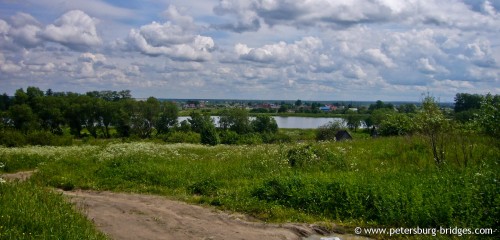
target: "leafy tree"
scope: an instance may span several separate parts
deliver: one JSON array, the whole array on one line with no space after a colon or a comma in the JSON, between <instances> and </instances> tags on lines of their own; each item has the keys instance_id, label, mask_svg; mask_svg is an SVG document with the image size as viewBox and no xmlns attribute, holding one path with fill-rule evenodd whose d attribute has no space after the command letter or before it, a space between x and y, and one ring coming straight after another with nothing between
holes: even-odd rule
<instances>
[{"instance_id":1,"label":"leafy tree","mask_svg":"<svg viewBox=\"0 0 500 240\"><path fill-rule=\"evenodd\" d=\"M438 104L434 98L430 96L426 96L423 100L422 104L422 108L416 117L416 122L418 131L425 137L426 137L430 145L433 154L434 160L437 166L441 166L445 161L445 144L447 140L447 134L450 130L450 123L448 119L446 119L443 113L439 108Z\"/></svg>"},{"instance_id":2,"label":"leafy tree","mask_svg":"<svg viewBox=\"0 0 500 240\"><path fill-rule=\"evenodd\" d=\"M239 134L243 134L252 132L252 126L251 126L249 117L248 113L245 109L239 108L233 108L222 112L221 114L219 123L222 129L229 129L238 133Z\"/></svg>"},{"instance_id":3,"label":"leafy tree","mask_svg":"<svg viewBox=\"0 0 500 240\"><path fill-rule=\"evenodd\" d=\"M62 133L62 127L65 123L63 112L64 106L63 108L64 102L62 98L51 96L40 97L36 104L37 114L40 120L41 125L43 129L52 132L50 133L61 135Z\"/></svg>"},{"instance_id":4,"label":"leafy tree","mask_svg":"<svg viewBox=\"0 0 500 240\"><path fill-rule=\"evenodd\" d=\"M68 103L67 107L63 112L66 121L70 128L70 133L76 137L80 137L81 135L81 131L83 128L84 116L82 113L82 106L83 102L80 96L79 96L75 94L69 94L66 99L67 99Z\"/></svg>"},{"instance_id":5,"label":"leafy tree","mask_svg":"<svg viewBox=\"0 0 500 240\"><path fill-rule=\"evenodd\" d=\"M28 96L28 103L32 109L34 109L36 112L36 105L39 100L44 97L44 92L37 87L35 87L29 86L26 91L26 95Z\"/></svg>"},{"instance_id":6,"label":"leafy tree","mask_svg":"<svg viewBox=\"0 0 500 240\"><path fill-rule=\"evenodd\" d=\"M349 111L347 115L345 120L347 125L349 129L356 131L358 129L361 124L362 116L359 114L355 112Z\"/></svg>"},{"instance_id":7,"label":"leafy tree","mask_svg":"<svg viewBox=\"0 0 500 240\"><path fill-rule=\"evenodd\" d=\"M30 103L28 101L29 98L25 91L21 88L19 89L17 89L14 95L14 99L13 100L14 104L26 104Z\"/></svg>"},{"instance_id":8,"label":"leafy tree","mask_svg":"<svg viewBox=\"0 0 500 240\"><path fill-rule=\"evenodd\" d=\"M163 102L161 105L160 109L160 113L157 124L156 125L157 133L159 134L163 134L167 133L172 129L177 126L178 118L178 108L176 104L171 102Z\"/></svg>"},{"instance_id":9,"label":"leafy tree","mask_svg":"<svg viewBox=\"0 0 500 240\"><path fill-rule=\"evenodd\" d=\"M97 131L101 124L100 118L99 111L98 99L87 96L81 96L82 103L80 108L82 116L83 124L90 134L95 138L97 138Z\"/></svg>"},{"instance_id":10,"label":"leafy tree","mask_svg":"<svg viewBox=\"0 0 500 240\"><path fill-rule=\"evenodd\" d=\"M16 104L9 109L9 115L11 120L12 120L14 128L21 131L26 132L37 128L37 120L36 116L33 112L29 105L25 104Z\"/></svg>"},{"instance_id":11,"label":"leafy tree","mask_svg":"<svg viewBox=\"0 0 500 240\"><path fill-rule=\"evenodd\" d=\"M299 99L295 101L295 106L298 107L302 106L302 101Z\"/></svg>"},{"instance_id":12,"label":"leafy tree","mask_svg":"<svg viewBox=\"0 0 500 240\"><path fill-rule=\"evenodd\" d=\"M369 117L372 124L373 125L378 126L382 125L380 124L389 117L389 115L395 114L395 112L393 109L387 108L379 108L381 109L377 109L373 110Z\"/></svg>"},{"instance_id":13,"label":"leafy tree","mask_svg":"<svg viewBox=\"0 0 500 240\"><path fill-rule=\"evenodd\" d=\"M205 122L212 121L210 116L208 115L203 115L198 112L194 112L194 110L190 115L190 119L188 120L191 126L191 128L194 132L201 133L202 130L204 126Z\"/></svg>"},{"instance_id":14,"label":"leafy tree","mask_svg":"<svg viewBox=\"0 0 500 240\"><path fill-rule=\"evenodd\" d=\"M500 139L500 95L495 95L487 94L484 98L481 104L480 113L477 122L480 130L489 135Z\"/></svg>"},{"instance_id":15,"label":"leafy tree","mask_svg":"<svg viewBox=\"0 0 500 240\"><path fill-rule=\"evenodd\" d=\"M4 111L8 110L11 104L12 104L11 101L10 97L5 93L4 94L0 96L0 111Z\"/></svg>"},{"instance_id":16,"label":"leafy tree","mask_svg":"<svg viewBox=\"0 0 500 240\"><path fill-rule=\"evenodd\" d=\"M335 140L335 136L339 130L343 129L342 123L337 121L335 122L330 122L326 124L319 127L316 131L316 140L319 141L326 141Z\"/></svg>"},{"instance_id":17,"label":"leafy tree","mask_svg":"<svg viewBox=\"0 0 500 240\"><path fill-rule=\"evenodd\" d=\"M252 125L255 132L266 133L276 133L278 130L278 126L275 119L273 117L266 115L258 115L255 120L252 121Z\"/></svg>"},{"instance_id":18,"label":"leafy tree","mask_svg":"<svg viewBox=\"0 0 500 240\"><path fill-rule=\"evenodd\" d=\"M383 119L379 125L379 134L386 136L396 136L407 135L413 133L415 127L411 118L407 114L401 113L393 113L391 114L386 114Z\"/></svg>"},{"instance_id":19,"label":"leafy tree","mask_svg":"<svg viewBox=\"0 0 500 240\"><path fill-rule=\"evenodd\" d=\"M116 117L118 111L117 107L119 106L114 102L106 101L101 99L97 99L96 105L97 109L96 108L97 112L96 111L98 123L101 128L101 130L106 138L110 138L111 137L110 130L110 126Z\"/></svg>"},{"instance_id":20,"label":"leafy tree","mask_svg":"<svg viewBox=\"0 0 500 240\"><path fill-rule=\"evenodd\" d=\"M135 114L134 112L137 107L136 106L137 102L131 99L123 99L117 103L117 111L113 120L113 124L119 136L124 137L128 137L131 135L132 131L132 117L136 115Z\"/></svg>"},{"instance_id":21,"label":"leafy tree","mask_svg":"<svg viewBox=\"0 0 500 240\"><path fill-rule=\"evenodd\" d=\"M470 122L479 115L481 104L484 98L484 96L477 94L457 93L455 97L454 115L454 119L462 123Z\"/></svg>"},{"instance_id":22,"label":"leafy tree","mask_svg":"<svg viewBox=\"0 0 500 240\"><path fill-rule=\"evenodd\" d=\"M403 104L397 107L398 111L398 112L403 113L416 113L417 109L416 105L414 104Z\"/></svg>"},{"instance_id":23,"label":"leafy tree","mask_svg":"<svg viewBox=\"0 0 500 240\"><path fill-rule=\"evenodd\" d=\"M375 104L370 104L369 108L367 109L371 112L377 109L382 109L386 108L388 109L392 109L394 108L393 104L389 103L387 104L380 100L377 100Z\"/></svg>"},{"instance_id":24,"label":"leafy tree","mask_svg":"<svg viewBox=\"0 0 500 240\"><path fill-rule=\"evenodd\" d=\"M157 99L153 97L149 97L146 101L139 101L136 106L134 110L134 114L132 117L132 131L140 137L143 138L147 138L151 136L160 111L160 103Z\"/></svg>"},{"instance_id":25,"label":"leafy tree","mask_svg":"<svg viewBox=\"0 0 500 240\"><path fill-rule=\"evenodd\" d=\"M454 111L458 113L459 112L465 111L473 109L480 109L483 101L483 96L478 94L461 93L457 93L455 97L455 102Z\"/></svg>"}]
</instances>

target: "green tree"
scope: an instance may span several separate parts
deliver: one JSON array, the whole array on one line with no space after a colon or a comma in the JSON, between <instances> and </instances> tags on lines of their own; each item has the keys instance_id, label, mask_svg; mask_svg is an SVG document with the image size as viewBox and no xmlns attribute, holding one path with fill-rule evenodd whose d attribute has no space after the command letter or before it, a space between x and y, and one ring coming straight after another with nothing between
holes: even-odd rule
<instances>
[{"instance_id":1,"label":"green tree","mask_svg":"<svg viewBox=\"0 0 500 240\"><path fill-rule=\"evenodd\" d=\"M44 97L40 97L36 104L37 114L40 120L42 128L46 130L52 132L50 133L61 135L62 133L62 127L65 123L63 112L64 106L63 108L64 103L62 98L58 97L50 96L46 96Z\"/></svg>"},{"instance_id":2,"label":"green tree","mask_svg":"<svg viewBox=\"0 0 500 240\"><path fill-rule=\"evenodd\" d=\"M132 117L132 132L136 134L142 138L150 138L155 127L154 125L157 121L159 115L160 109L160 103L157 99L153 97L149 97L146 101L139 101L136 106L134 110L134 114Z\"/></svg>"},{"instance_id":3,"label":"green tree","mask_svg":"<svg viewBox=\"0 0 500 240\"><path fill-rule=\"evenodd\" d=\"M25 104L16 104L9 109L9 115L15 129L25 132L25 133L31 130L33 130L37 128L37 120L36 116L33 112L29 105Z\"/></svg>"},{"instance_id":4,"label":"green tree","mask_svg":"<svg viewBox=\"0 0 500 240\"><path fill-rule=\"evenodd\" d=\"M483 132L488 135L498 138L500 138L500 95L495 95L487 94L484 98L481 104L479 116L477 120L478 128Z\"/></svg>"},{"instance_id":5,"label":"green tree","mask_svg":"<svg viewBox=\"0 0 500 240\"><path fill-rule=\"evenodd\" d=\"M422 108L416 116L416 120L417 128L418 132L424 136L427 140L430 146L435 162L437 166L441 166L445 161L445 144L448 139L447 138L451 126L449 120L445 118L444 114L439 108L437 101L432 96L426 96L423 100L422 104Z\"/></svg>"},{"instance_id":6,"label":"green tree","mask_svg":"<svg viewBox=\"0 0 500 240\"><path fill-rule=\"evenodd\" d=\"M178 109L177 104L170 102L163 102L161 105L160 109L160 113L157 124L156 125L157 133L159 134L163 134L167 133L172 129L176 127L178 122Z\"/></svg>"},{"instance_id":7,"label":"green tree","mask_svg":"<svg viewBox=\"0 0 500 240\"><path fill-rule=\"evenodd\" d=\"M302 101L299 99L295 101L295 106L298 107L302 106Z\"/></svg>"},{"instance_id":8,"label":"green tree","mask_svg":"<svg viewBox=\"0 0 500 240\"><path fill-rule=\"evenodd\" d=\"M400 113L394 113L390 114L386 114L383 119L379 125L379 131L380 135L387 136L398 136L407 135L413 133L415 128L413 121L408 114Z\"/></svg>"},{"instance_id":9,"label":"green tree","mask_svg":"<svg viewBox=\"0 0 500 240\"><path fill-rule=\"evenodd\" d=\"M278 132L278 126L275 119L273 117L266 115L259 115L251 123L255 132L266 133L274 133Z\"/></svg>"},{"instance_id":10,"label":"green tree","mask_svg":"<svg viewBox=\"0 0 500 240\"><path fill-rule=\"evenodd\" d=\"M96 107L97 107L96 111L98 123L101 128L101 130L103 133L105 138L109 138L111 137L110 130L110 126L116 117L116 115L118 111L118 105L116 102L106 101L102 99L97 99L96 102Z\"/></svg>"},{"instance_id":11,"label":"green tree","mask_svg":"<svg viewBox=\"0 0 500 240\"><path fill-rule=\"evenodd\" d=\"M19 89L17 89L14 95L14 99L13 100L14 104L28 104L29 102L28 100L29 98L25 91L21 88Z\"/></svg>"},{"instance_id":12,"label":"green tree","mask_svg":"<svg viewBox=\"0 0 500 240\"><path fill-rule=\"evenodd\" d=\"M214 124L209 117L210 120L206 119L207 120L202 123L201 134L200 132L201 142L203 144L210 145L215 146L213 145L217 145L221 142Z\"/></svg>"},{"instance_id":13,"label":"green tree","mask_svg":"<svg viewBox=\"0 0 500 240\"><path fill-rule=\"evenodd\" d=\"M460 112L469 110L474 109L480 109L483 101L483 96L478 94L461 93L457 93L454 100L455 100L455 104L454 109L455 112Z\"/></svg>"},{"instance_id":14,"label":"green tree","mask_svg":"<svg viewBox=\"0 0 500 240\"><path fill-rule=\"evenodd\" d=\"M11 104L11 100L9 96L5 93L4 94L0 96L0 111L4 111L8 110Z\"/></svg>"},{"instance_id":15,"label":"green tree","mask_svg":"<svg viewBox=\"0 0 500 240\"><path fill-rule=\"evenodd\" d=\"M319 141L326 141L335 140L335 137L338 131L343 129L342 123L338 121L334 122L330 122L326 124L319 127L316 131L316 140Z\"/></svg>"},{"instance_id":16,"label":"green tree","mask_svg":"<svg viewBox=\"0 0 500 240\"><path fill-rule=\"evenodd\" d=\"M248 111L242 108L232 108L221 113L219 123L222 129L229 129L239 134L243 134L252 132L252 128L248 113Z\"/></svg>"},{"instance_id":17,"label":"green tree","mask_svg":"<svg viewBox=\"0 0 500 240\"><path fill-rule=\"evenodd\" d=\"M205 123L205 122L212 121L210 116L208 115L203 115L198 112L193 111L190 115L190 119L188 119L189 123L193 132L201 133L202 130Z\"/></svg>"},{"instance_id":18,"label":"green tree","mask_svg":"<svg viewBox=\"0 0 500 240\"><path fill-rule=\"evenodd\" d=\"M357 129L361 124L362 116L359 114L355 112L349 111L346 116L345 120L347 125L349 129L356 131L357 131Z\"/></svg>"},{"instance_id":19,"label":"green tree","mask_svg":"<svg viewBox=\"0 0 500 240\"><path fill-rule=\"evenodd\" d=\"M416 113L417 109L416 105L414 104L403 104L397 107L398 111L398 112L403 113Z\"/></svg>"}]
</instances>

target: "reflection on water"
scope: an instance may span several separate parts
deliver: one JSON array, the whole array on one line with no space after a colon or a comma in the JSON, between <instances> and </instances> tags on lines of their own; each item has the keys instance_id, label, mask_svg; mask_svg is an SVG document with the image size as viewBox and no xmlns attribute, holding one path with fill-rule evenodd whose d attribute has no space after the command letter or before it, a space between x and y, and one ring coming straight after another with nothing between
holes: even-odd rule
<instances>
[{"instance_id":1,"label":"reflection on water","mask_svg":"<svg viewBox=\"0 0 500 240\"><path fill-rule=\"evenodd\" d=\"M329 122L342 121L342 118L327 118L323 117L319 118L307 117L289 117L273 116L277 123L279 128L287 128L310 129L314 129L325 124ZM212 118L218 127L219 117L217 116L212 116ZM188 119L191 117L179 117L178 120L180 122Z\"/></svg>"}]
</instances>

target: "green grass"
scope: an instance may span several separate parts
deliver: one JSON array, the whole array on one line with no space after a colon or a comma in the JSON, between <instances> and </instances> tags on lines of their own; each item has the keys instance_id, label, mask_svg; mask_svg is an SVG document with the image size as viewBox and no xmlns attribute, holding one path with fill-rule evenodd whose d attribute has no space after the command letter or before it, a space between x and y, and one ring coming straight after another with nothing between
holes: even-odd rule
<instances>
[{"instance_id":1,"label":"green grass","mask_svg":"<svg viewBox=\"0 0 500 240\"><path fill-rule=\"evenodd\" d=\"M86 218L76 211L73 206L65 201L63 196L45 188L28 182L17 183L0 183L0 239L73 239L77 240L84 239L107 239L105 235L97 231L93 225Z\"/></svg>"},{"instance_id":2,"label":"green grass","mask_svg":"<svg viewBox=\"0 0 500 240\"><path fill-rule=\"evenodd\" d=\"M39 185L46 185L66 189L76 188L160 194L194 203L215 205L220 208L246 213L267 221L281 222L294 221L306 222L329 221L348 226L425 227L496 227L500 225L500 188L498 183L500 152L497 141L483 136L471 136L466 146L454 138L448 141L446 165L436 168L429 147L423 138L415 137L365 138L356 141L242 146L231 146L221 145L213 147L185 144L163 144L151 142L114 143L92 146L52 147L0 148L0 155L4 161L4 169L24 169L37 166L39 170L32 179ZM464 156L461 147L471 150ZM464 167L465 157L469 163ZM287 134L294 134L292 129Z\"/></svg>"}]
</instances>

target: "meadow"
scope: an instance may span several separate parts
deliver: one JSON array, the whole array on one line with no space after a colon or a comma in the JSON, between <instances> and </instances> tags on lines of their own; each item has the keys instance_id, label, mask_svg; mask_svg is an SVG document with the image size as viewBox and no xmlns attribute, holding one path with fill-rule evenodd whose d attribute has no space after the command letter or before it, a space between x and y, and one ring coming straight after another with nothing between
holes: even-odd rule
<instances>
[{"instance_id":1,"label":"meadow","mask_svg":"<svg viewBox=\"0 0 500 240\"><path fill-rule=\"evenodd\" d=\"M4 183L0 186L2 206L13 193L12 188L32 188L43 193L46 186L67 190L86 189L155 194L193 203L211 205L221 209L246 213L264 221L277 222L333 222L348 229L358 226L413 227L440 227L497 228L500 224L500 198L499 173L500 147L495 138L474 135L448 140L445 156L446 160L440 168L435 165L432 154L425 139L418 136L371 138L342 142L313 142L278 144L208 146L191 144L169 144L153 142L130 142L109 141L94 145L81 145L56 147L44 146L30 146L19 148L0 148L0 171L5 173L38 168L29 183ZM1 228L12 228L16 222L1 222ZM14 231L30 232L29 226ZM0 210L4 216L6 210Z\"/></svg>"}]
</instances>

